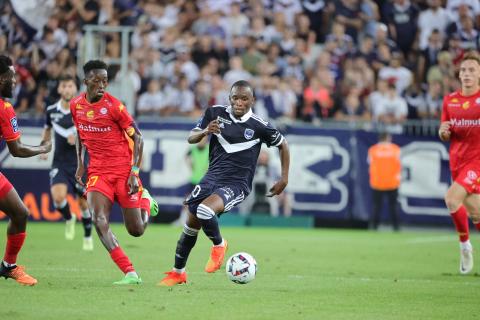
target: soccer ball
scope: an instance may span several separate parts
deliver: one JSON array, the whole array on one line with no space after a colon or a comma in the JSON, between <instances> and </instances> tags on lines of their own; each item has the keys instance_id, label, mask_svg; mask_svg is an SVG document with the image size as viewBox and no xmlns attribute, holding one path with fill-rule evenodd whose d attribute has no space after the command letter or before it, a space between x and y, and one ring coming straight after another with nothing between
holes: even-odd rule
<instances>
[{"instance_id":1,"label":"soccer ball","mask_svg":"<svg viewBox=\"0 0 480 320\"><path fill-rule=\"evenodd\" d=\"M228 278L235 283L240 284L245 284L250 282L255 279L256 274L257 270L257 264L255 259L249 254L244 252L240 252L233 255L227 260L226 267L226 273Z\"/></svg>"}]
</instances>

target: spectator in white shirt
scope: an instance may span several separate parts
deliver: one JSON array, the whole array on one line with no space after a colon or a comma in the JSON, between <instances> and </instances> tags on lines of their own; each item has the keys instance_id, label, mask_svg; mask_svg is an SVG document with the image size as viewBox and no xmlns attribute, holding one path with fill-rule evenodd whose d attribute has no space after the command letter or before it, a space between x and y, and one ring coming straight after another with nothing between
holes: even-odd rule
<instances>
[{"instance_id":1,"label":"spectator in white shirt","mask_svg":"<svg viewBox=\"0 0 480 320\"><path fill-rule=\"evenodd\" d=\"M387 90L385 95L378 98L372 106L372 117L374 121L381 125L384 125L389 132L395 132L400 133L402 132L402 128L401 124L406 120L408 113L408 107L406 101L396 92L395 80L392 78L387 81Z\"/></svg>"},{"instance_id":2,"label":"spectator in white shirt","mask_svg":"<svg viewBox=\"0 0 480 320\"><path fill-rule=\"evenodd\" d=\"M386 66L380 69L379 74L379 78L386 80L391 78L395 79L395 84L398 95L399 94L400 96L411 83L413 78L412 73L408 68L402 66L402 58L400 53L394 53L391 58L389 66Z\"/></svg>"},{"instance_id":3,"label":"spectator in white shirt","mask_svg":"<svg viewBox=\"0 0 480 320\"><path fill-rule=\"evenodd\" d=\"M164 104L165 97L161 90L160 81L153 79L148 82L147 91L140 95L137 105L137 115L161 115Z\"/></svg>"},{"instance_id":4,"label":"spectator in white shirt","mask_svg":"<svg viewBox=\"0 0 480 320\"><path fill-rule=\"evenodd\" d=\"M428 0L429 9L422 11L419 15L418 21L418 25L420 33L419 38L419 46L420 50L424 50L428 45L428 41L429 37L433 30L437 29L444 36L446 29L448 25L448 15L446 10L441 6L443 1L439 0Z\"/></svg>"},{"instance_id":5,"label":"spectator in white shirt","mask_svg":"<svg viewBox=\"0 0 480 320\"><path fill-rule=\"evenodd\" d=\"M230 64L230 70L226 72L224 76L224 80L230 88L230 86L237 81L242 80L246 80L246 81L250 80L252 76L248 71L244 70L242 60L242 58L238 56L234 56L230 58L229 66Z\"/></svg>"}]
</instances>

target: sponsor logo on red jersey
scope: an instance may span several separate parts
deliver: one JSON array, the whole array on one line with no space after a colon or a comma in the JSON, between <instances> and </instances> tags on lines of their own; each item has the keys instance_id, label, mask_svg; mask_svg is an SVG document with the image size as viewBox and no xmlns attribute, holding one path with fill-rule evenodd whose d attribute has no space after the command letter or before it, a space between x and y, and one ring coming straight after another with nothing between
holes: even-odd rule
<instances>
[{"instance_id":1,"label":"sponsor logo on red jersey","mask_svg":"<svg viewBox=\"0 0 480 320\"><path fill-rule=\"evenodd\" d=\"M475 127L480 126L480 119L460 119L452 118L451 121L452 125L458 127Z\"/></svg>"},{"instance_id":2,"label":"sponsor logo on red jersey","mask_svg":"<svg viewBox=\"0 0 480 320\"><path fill-rule=\"evenodd\" d=\"M79 123L78 128L79 130L87 132L96 132L101 133L113 131L111 126L105 127L99 127L93 126L89 124L88 125L80 124Z\"/></svg>"},{"instance_id":3,"label":"sponsor logo on red jersey","mask_svg":"<svg viewBox=\"0 0 480 320\"><path fill-rule=\"evenodd\" d=\"M462 105L462 108L465 110L469 108L470 107L470 103L469 101L465 101Z\"/></svg>"},{"instance_id":4,"label":"sponsor logo on red jersey","mask_svg":"<svg viewBox=\"0 0 480 320\"><path fill-rule=\"evenodd\" d=\"M87 112L86 115L88 119L93 119L94 117L94 112L95 111L91 110Z\"/></svg>"}]
</instances>

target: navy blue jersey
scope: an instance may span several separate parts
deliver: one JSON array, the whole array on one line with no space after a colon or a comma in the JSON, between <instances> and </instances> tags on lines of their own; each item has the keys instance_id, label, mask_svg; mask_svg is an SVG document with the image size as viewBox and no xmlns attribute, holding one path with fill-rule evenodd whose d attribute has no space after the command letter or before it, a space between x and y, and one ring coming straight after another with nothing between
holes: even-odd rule
<instances>
[{"instance_id":1,"label":"navy blue jersey","mask_svg":"<svg viewBox=\"0 0 480 320\"><path fill-rule=\"evenodd\" d=\"M55 104L47 107L45 125L46 128L53 128L55 142L54 151L53 166L77 166L76 150L75 145L70 145L67 141L67 136L76 134L76 130L71 116L70 109L65 110L61 106L60 101Z\"/></svg>"},{"instance_id":2,"label":"navy blue jersey","mask_svg":"<svg viewBox=\"0 0 480 320\"><path fill-rule=\"evenodd\" d=\"M195 129L205 129L211 121L216 119L219 121L221 133L211 135L209 150L209 168L202 181L213 184L234 184L245 189L250 192L254 173L262 142L269 146L278 146L282 143L284 138L278 130L250 110L240 119L236 119L231 112L231 106L216 105L207 109L204 115L199 121Z\"/></svg>"}]
</instances>

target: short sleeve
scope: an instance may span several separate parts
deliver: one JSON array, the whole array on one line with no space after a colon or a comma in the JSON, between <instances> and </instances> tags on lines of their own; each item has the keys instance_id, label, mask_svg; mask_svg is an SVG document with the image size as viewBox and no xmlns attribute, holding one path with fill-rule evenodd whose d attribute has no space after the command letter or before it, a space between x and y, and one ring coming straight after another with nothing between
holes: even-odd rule
<instances>
[{"instance_id":1,"label":"short sleeve","mask_svg":"<svg viewBox=\"0 0 480 320\"><path fill-rule=\"evenodd\" d=\"M44 127L47 128L51 128L52 126L51 118L50 116L50 112L47 111L45 114L45 123Z\"/></svg>"},{"instance_id":2,"label":"short sleeve","mask_svg":"<svg viewBox=\"0 0 480 320\"><path fill-rule=\"evenodd\" d=\"M265 143L268 147L275 146L277 147L283 142L284 138L282 134L275 128L269 123L267 123L267 124L264 128L261 133L261 139L262 143Z\"/></svg>"},{"instance_id":3,"label":"short sleeve","mask_svg":"<svg viewBox=\"0 0 480 320\"><path fill-rule=\"evenodd\" d=\"M212 120L214 120L213 109L213 107L209 107L211 108L207 108L204 114L198 121L194 129L194 130L197 129L201 130L205 129Z\"/></svg>"},{"instance_id":4,"label":"short sleeve","mask_svg":"<svg viewBox=\"0 0 480 320\"><path fill-rule=\"evenodd\" d=\"M125 105L120 102L117 103L117 104L112 107L112 114L113 118L119 125L122 129L126 130L131 127L134 121L132 117L128 112L125 106Z\"/></svg>"},{"instance_id":5,"label":"short sleeve","mask_svg":"<svg viewBox=\"0 0 480 320\"><path fill-rule=\"evenodd\" d=\"M2 105L0 105L1 111L1 126L0 128L2 137L6 141L11 141L16 140L20 137L20 133L17 118L13 108L11 104L6 102Z\"/></svg>"}]
</instances>

